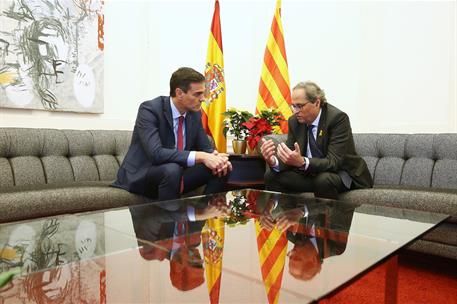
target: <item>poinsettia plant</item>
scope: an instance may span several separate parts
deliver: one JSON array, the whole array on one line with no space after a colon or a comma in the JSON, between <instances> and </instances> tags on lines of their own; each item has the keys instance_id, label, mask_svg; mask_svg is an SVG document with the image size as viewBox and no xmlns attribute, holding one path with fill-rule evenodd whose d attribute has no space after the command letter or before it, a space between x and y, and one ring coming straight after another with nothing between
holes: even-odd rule
<instances>
[{"instance_id":1,"label":"poinsettia plant","mask_svg":"<svg viewBox=\"0 0 457 304\"><path fill-rule=\"evenodd\" d=\"M225 222L232 227L241 224L245 224L249 221L252 216L256 211L256 202L259 192L257 191L253 191L247 190L247 193L245 192L237 194L229 203L230 208L230 212L229 216L225 218Z\"/></svg>"},{"instance_id":2,"label":"poinsettia plant","mask_svg":"<svg viewBox=\"0 0 457 304\"><path fill-rule=\"evenodd\" d=\"M247 111L241 110L235 108L231 108L227 111L221 114L225 116L224 123L223 133L226 137L228 131L234 136L236 140L244 140L248 132L247 128L242 124L245 122L253 115Z\"/></svg>"},{"instance_id":3,"label":"poinsettia plant","mask_svg":"<svg viewBox=\"0 0 457 304\"><path fill-rule=\"evenodd\" d=\"M254 149L261 138L265 135L274 133L278 133L279 128L277 128L284 119L281 113L280 113L275 109L266 109L268 110L263 110L257 115L252 117L247 121L242 124L248 129L247 140L248 144L251 149Z\"/></svg>"}]
</instances>

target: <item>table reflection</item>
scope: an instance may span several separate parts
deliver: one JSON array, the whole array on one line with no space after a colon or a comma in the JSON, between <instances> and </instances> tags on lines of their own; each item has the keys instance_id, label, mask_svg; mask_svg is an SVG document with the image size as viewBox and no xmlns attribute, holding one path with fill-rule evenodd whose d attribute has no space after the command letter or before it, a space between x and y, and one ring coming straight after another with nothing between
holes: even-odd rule
<instances>
[{"instance_id":1,"label":"table reflection","mask_svg":"<svg viewBox=\"0 0 457 304\"><path fill-rule=\"evenodd\" d=\"M306 200L297 196L285 196L278 193L254 190L247 190L202 197L185 203L172 201L153 205L129 208L138 242L140 255L146 260L168 261L170 270L169 277L172 286L181 291L191 290L201 285L206 281L209 294L212 302L218 301L223 271L223 261L224 239L226 225L230 226L245 225L251 220L255 226L255 230L259 260L259 266L269 303L278 301L285 264L288 257L288 269L291 276L298 280L309 280L319 273L325 258L342 254L345 250L354 210L353 206L344 206L338 207L326 200Z\"/></svg>"}]
</instances>

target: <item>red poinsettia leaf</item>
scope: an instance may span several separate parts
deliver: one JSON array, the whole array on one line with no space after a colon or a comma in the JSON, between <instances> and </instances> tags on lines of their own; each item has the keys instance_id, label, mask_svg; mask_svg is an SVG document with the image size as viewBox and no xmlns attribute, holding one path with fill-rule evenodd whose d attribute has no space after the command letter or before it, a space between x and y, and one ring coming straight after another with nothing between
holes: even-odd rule
<instances>
[{"instance_id":1,"label":"red poinsettia leaf","mask_svg":"<svg viewBox=\"0 0 457 304\"><path fill-rule=\"evenodd\" d=\"M246 127L249 131L251 129L255 126L254 125L253 123L248 121L249 122L243 122L242 125Z\"/></svg>"},{"instance_id":2,"label":"red poinsettia leaf","mask_svg":"<svg viewBox=\"0 0 457 304\"><path fill-rule=\"evenodd\" d=\"M251 149L253 149L254 148L256 144L256 140L254 136L252 136L248 138L248 144Z\"/></svg>"},{"instance_id":3,"label":"red poinsettia leaf","mask_svg":"<svg viewBox=\"0 0 457 304\"><path fill-rule=\"evenodd\" d=\"M260 193L257 191L250 191L247 193L247 197L246 197L249 209L254 212L256 209L256 205L257 199Z\"/></svg>"}]
</instances>

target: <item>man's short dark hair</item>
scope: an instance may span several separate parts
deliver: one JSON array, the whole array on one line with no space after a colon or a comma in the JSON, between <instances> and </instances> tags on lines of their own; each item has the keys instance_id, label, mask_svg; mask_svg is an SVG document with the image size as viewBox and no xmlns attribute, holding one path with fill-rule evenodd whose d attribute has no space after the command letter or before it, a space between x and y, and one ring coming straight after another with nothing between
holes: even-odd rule
<instances>
[{"instance_id":1,"label":"man's short dark hair","mask_svg":"<svg viewBox=\"0 0 457 304\"><path fill-rule=\"evenodd\" d=\"M187 92L190 87L191 83L200 83L205 81L204 75L193 69L188 67L181 67L173 73L170 79L170 97L176 97L176 91L175 93L176 88L180 88L183 92L187 93Z\"/></svg>"}]
</instances>

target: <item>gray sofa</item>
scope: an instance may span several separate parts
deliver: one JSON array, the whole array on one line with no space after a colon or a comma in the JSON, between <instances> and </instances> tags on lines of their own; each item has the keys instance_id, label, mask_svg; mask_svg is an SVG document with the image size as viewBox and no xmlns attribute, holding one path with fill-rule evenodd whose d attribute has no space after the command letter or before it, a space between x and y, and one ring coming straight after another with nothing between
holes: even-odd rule
<instances>
[{"instance_id":1,"label":"gray sofa","mask_svg":"<svg viewBox=\"0 0 457 304\"><path fill-rule=\"evenodd\" d=\"M59 214L117 207L150 202L147 198L108 186L115 178L117 171L130 143L131 131L31 129L9 128L0 128L0 222L6 222ZM443 213L451 215L449 219L410 246L414 250L457 259L457 134L415 134L411 135L399 134L354 134L357 152L364 157L374 178L375 188L351 191L341 195L341 199L360 203L389 206ZM276 140L285 140L285 135L278 135Z\"/></svg>"},{"instance_id":2,"label":"gray sofa","mask_svg":"<svg viewBox=\"0 0 457 304\"><path fill-rule=\"evenodd\" d=\"M149 202L147 198L129 193L129 192L108 186L115 178L120 164L130 144L131 131L75 130L0 128L0 223L58 214L69 213L109 208Z\"/></svg>"},{"instance_id":3,"label":"gray sofa","mask_svg":"<svg viewBox=\"0 0 457 304\"><path fill-rule=\"evenodd\" d=\"M354 134L355 143L358 154L364 158L373 177L375 186L371 189L354 190L340 195L339 199L359 203L385 206L441 213L451 215L448 219L433 230L422 236L421 239L411 244L408 248L417 251L457 259L457 134ZM285 141L287 135L270 135L276 142Z\"/></svg>"}]
</instances>

